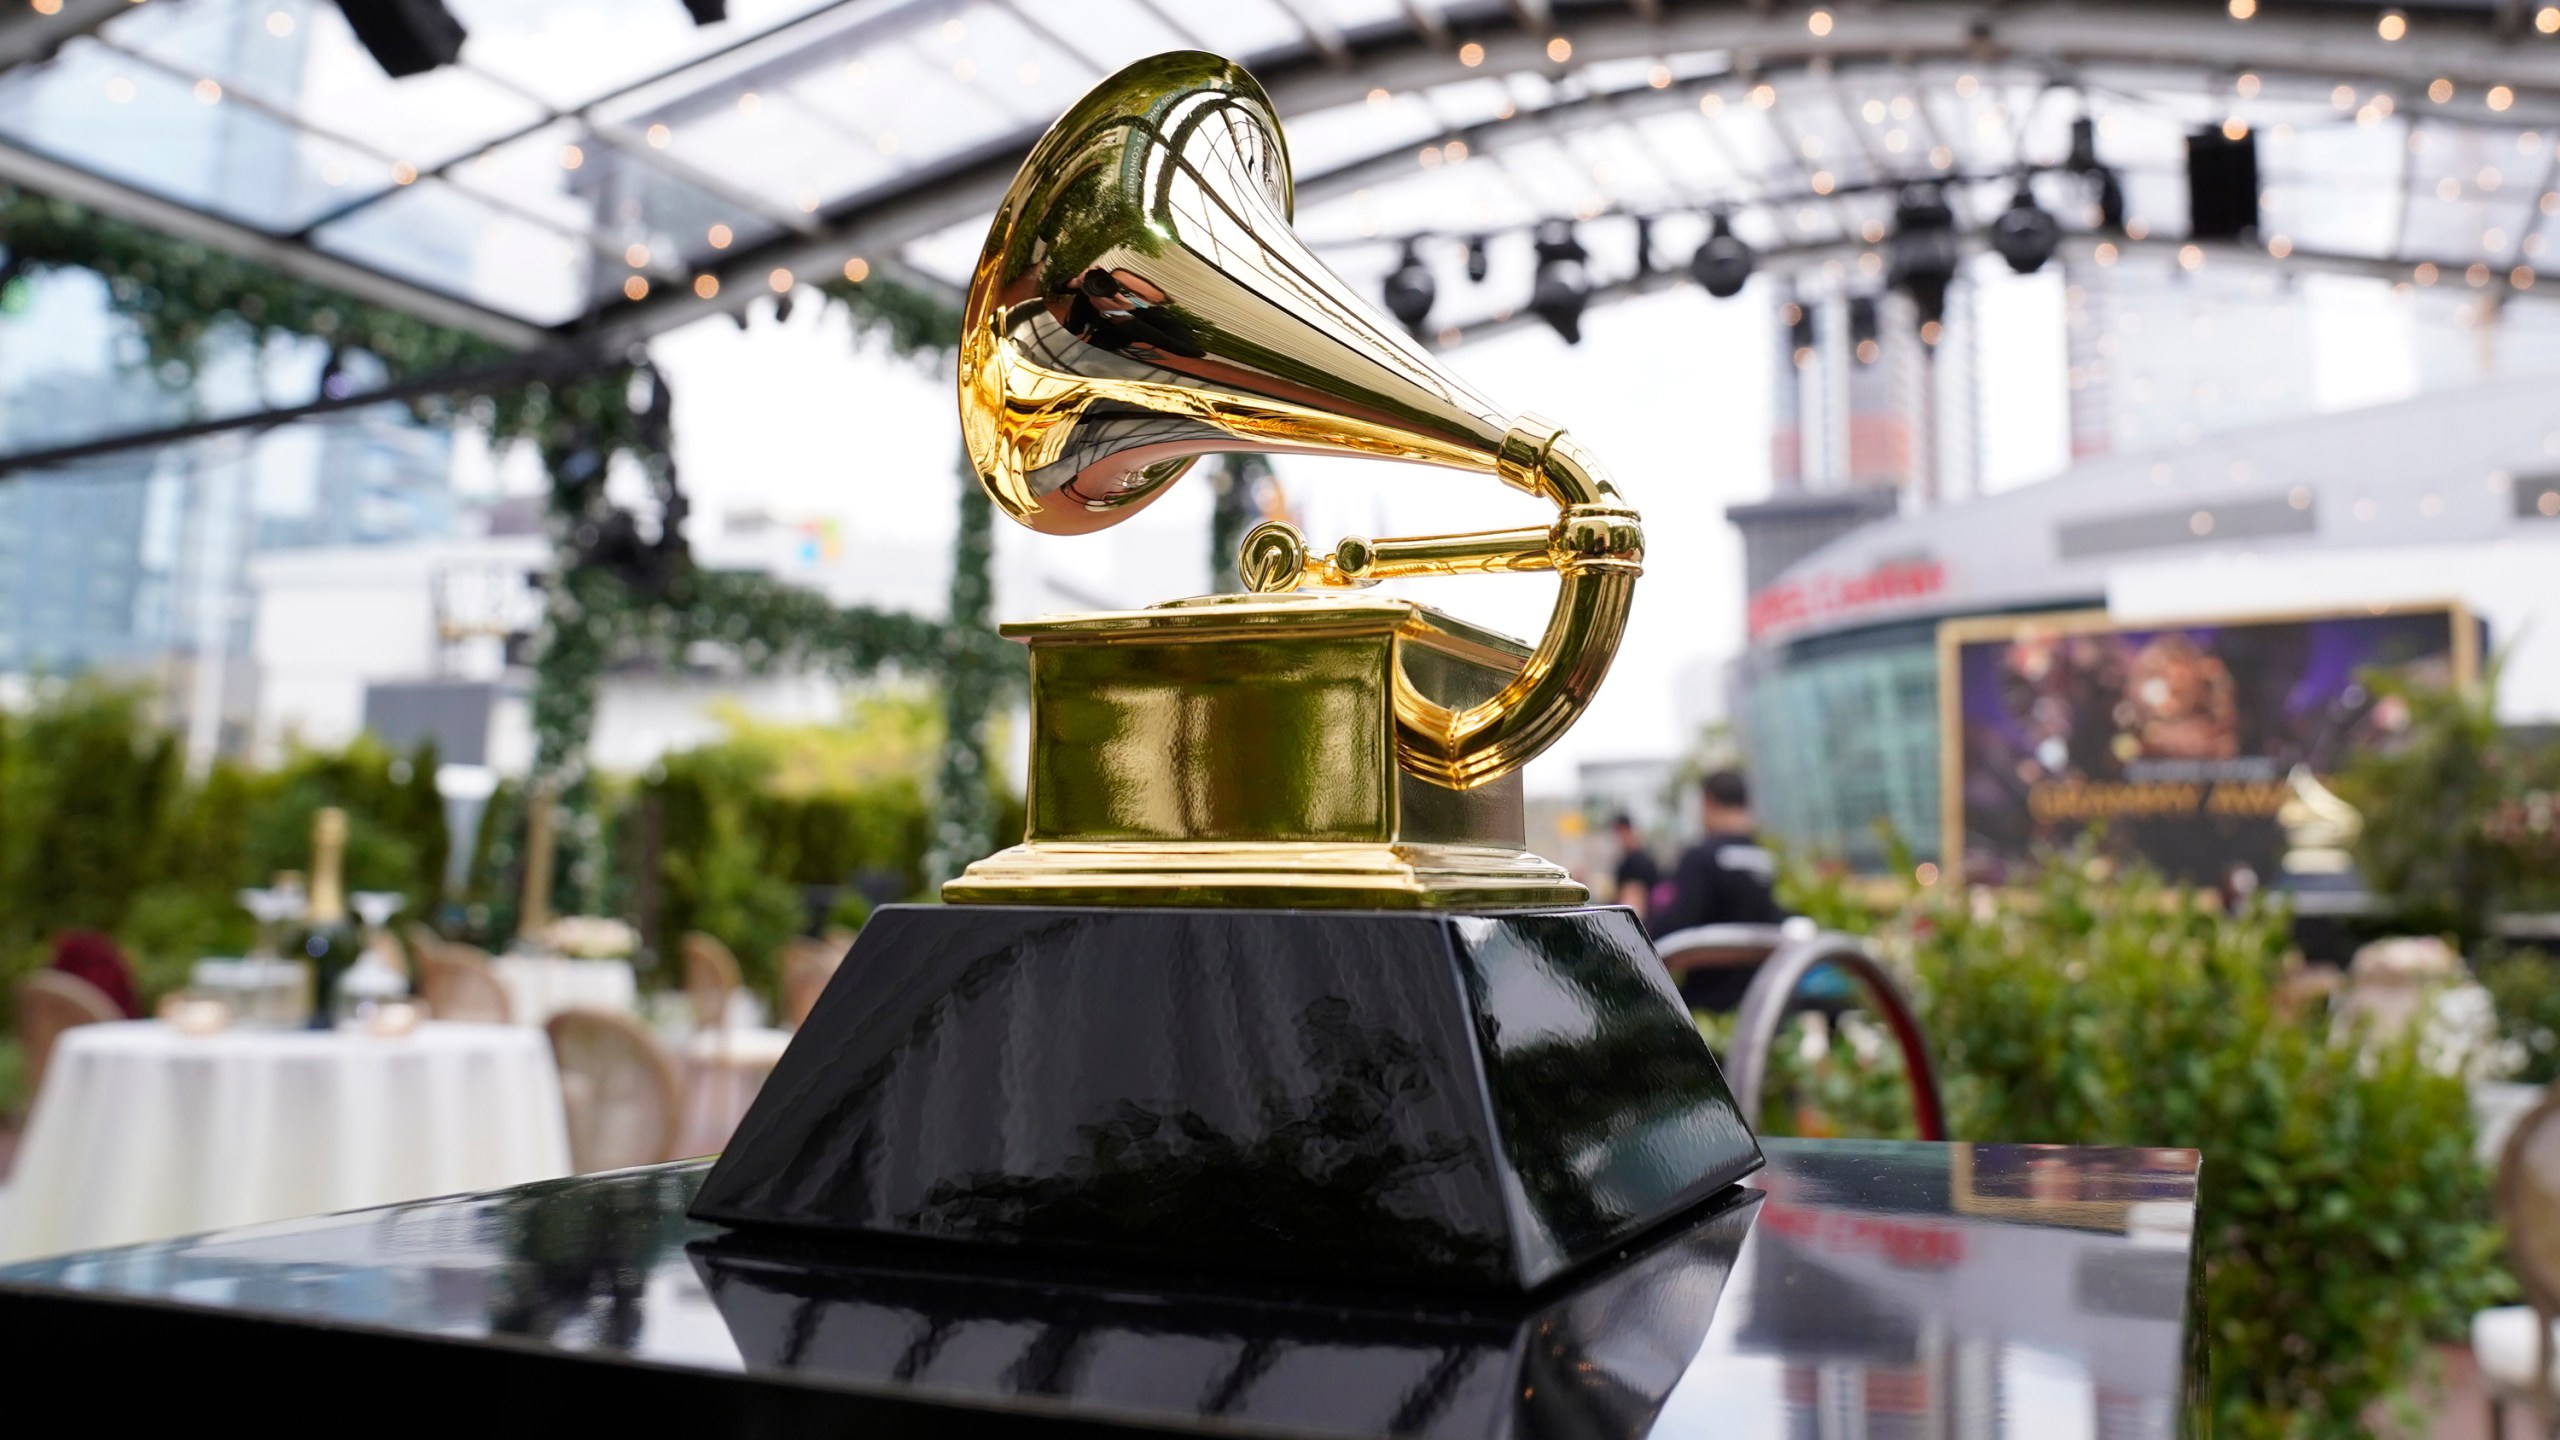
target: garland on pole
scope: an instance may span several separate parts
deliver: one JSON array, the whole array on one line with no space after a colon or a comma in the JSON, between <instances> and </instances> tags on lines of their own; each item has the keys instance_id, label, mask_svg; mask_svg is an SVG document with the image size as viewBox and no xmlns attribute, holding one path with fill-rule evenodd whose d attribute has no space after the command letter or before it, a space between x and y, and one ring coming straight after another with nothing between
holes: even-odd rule
<instances>
[{"instance_id":1,"label":"garland on pole","mask_svg":"<svg viewBox=\"0 0 2560 1440\"><path fill-rule=\"evenodd\" d=\"M993 507L965 454L958 465L958 510L947 623L942 630L945 732L936 782L937 814L926 860L927 884L937 886L1001 844L995 831L995 812L988 786L987 722L1005 682L1020 673L1016 655L985 653L994 637L992 618ZM997 652L1013 649L997 641Z\"/></svg>"},{"instance_id":2,"label":"garland on pole","mask_svg":"<svg viewBox=\"0 0 2560 1440\"><path fill-rule=\"evenodd\" d=\"M796 666L856 679L889 665L937 675L944 686L949 733L940 768L936 849L951 870L994 845L985 749L987 713L1021 682L1020 659L990 631L989 510L975 483L963 483L948 620L833 605L818 595L760 575L701 572L683 546L684 498L674 473L666 384L637 357L571 377L419 399L409 406L423 423L478 422L496 444L525 439L536 446L551 483L549 508L558 562L548 588L533 702L537 779L567 785L580 773L601 679L618 662L677 662L704 641L728 650L753 672ZM155 376L173 388L191 382L214 341L232 337L251 347L281 337L318 339L331 347L326 376L351 354L370 355L393 381L500 363L511 353L493 342L31 191L0 185L0 299L12 295L21 275L74 267L102 277L112 310L132 324ZM960 314L943 296L881 276L858 283L834 279L818 289L848 312L858 334L877 335L898 355L947 355L957 347ZM605 478L617 455L640 463L660 501L654 527L605 499Z\"/></svg>"}]
</instances>

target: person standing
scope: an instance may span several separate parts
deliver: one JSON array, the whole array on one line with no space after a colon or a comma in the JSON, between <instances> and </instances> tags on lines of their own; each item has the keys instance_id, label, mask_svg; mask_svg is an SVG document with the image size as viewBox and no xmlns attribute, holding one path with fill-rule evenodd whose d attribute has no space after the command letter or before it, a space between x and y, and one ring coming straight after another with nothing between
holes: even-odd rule
<instances>
[{"instance_id":1,"label":"person standing","mask_svg":"<svg viewBox=\"0 0 2560 1440\"><path fill-rule=\"evenodd\" d=\"M1655 887L1661 883L1661 870L1629 814L1620 811L1611 821L1612 832L1620 850L1612 891L1615 902L1633 909L1640 924L1645 923L1652 910Z\"/></svg>"},{"instance_id":2,"label":"person standing","mask_svg":"<svg viewBox=\"0 0 2560 1440\"><path fill-rule=\"evenodd\" d=\"M1674 870L1668 903L1658 909L1650 929L1656 939L1697 926L1719 924L1776 925L1788 917L1774 895L1775 857L1758 843L1746 780L1738 770L1724 769L1708 774L1701 783L1701 812L1706 835L1684 852ZM1729 1009L1738 1003L1758 965L1754 964L1694 970L1684 980L1683 991L1694 1008Z\"/></svg>"}]
</instances>

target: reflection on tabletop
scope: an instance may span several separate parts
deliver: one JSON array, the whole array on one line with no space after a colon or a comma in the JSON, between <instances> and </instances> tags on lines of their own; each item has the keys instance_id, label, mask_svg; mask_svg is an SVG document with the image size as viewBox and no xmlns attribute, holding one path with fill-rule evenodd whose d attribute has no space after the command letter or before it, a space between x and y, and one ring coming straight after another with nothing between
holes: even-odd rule
<instances>
[{"instance_id":1,"label":"reflection on tabletop","mask_svg":"<svg viewBox=\"0 0 2560 1440\"><path fill-rule=\"evenodd\" d=\"M2182 1404L2196 1157L2191 1151L1773 1140L1753 1193L1708 1205L1613 1262L1515 1303L1293 1295L1274 1285L1172 1292L1061 1271L973 1268L946 1252L769 1246L683 1217L703 1170L690 1162L27 1264L0 1271L0 1286L58 1286L362 1323L422 1334L525 1337L567 1352L610 1352L690 1367L988 1397L1029 1395L1187 1424L1219 1419L1343 1433L1721 1435L2173 1436Z\"/></svg>"}]
</instances>

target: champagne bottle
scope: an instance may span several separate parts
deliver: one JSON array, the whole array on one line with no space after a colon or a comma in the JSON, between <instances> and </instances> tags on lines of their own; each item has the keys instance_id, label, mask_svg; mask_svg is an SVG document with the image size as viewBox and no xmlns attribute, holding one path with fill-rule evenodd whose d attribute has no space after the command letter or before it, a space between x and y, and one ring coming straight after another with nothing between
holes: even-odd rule
<instances>
[{"instance_id":1,"label":"champagne bottle","mask_svg":"<svg viewBox=\"0 0 2560 1440\"><path fill-rule=\"evenodd\" d=\"M345 898L343 867L348 828L344 810L325 806L314 813L309 903L297 951L312 967L312 1007L308 1021L309 1029L327 1029L333 1026L335 994L340 979L362 951L362 939L350 921Z\"/></svg>"}]
</instances>

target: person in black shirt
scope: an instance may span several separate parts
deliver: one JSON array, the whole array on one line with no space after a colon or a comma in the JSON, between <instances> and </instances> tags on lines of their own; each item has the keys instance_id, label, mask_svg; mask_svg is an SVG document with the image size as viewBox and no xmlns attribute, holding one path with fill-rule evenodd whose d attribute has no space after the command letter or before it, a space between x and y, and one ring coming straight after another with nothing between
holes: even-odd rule
<instances>
[{"instance_id":1,"label":"person in black shirt","mask_svg":"<svg viewBox=\"0 0 2560 1440\"><path fill-rule=\"evenodd\" d=\"M1775 860L1758 843L1745 778L1730 768L1709 774L1700 785L1705 836L1682 855L1673 874L1670 900L1653 919L1650 930L1658 938L1696 926L1715 924L1775 925L1788 917L1774 896ZM1694 1008L1728 1010L1738 1005L1757 964L1692 970L1683 980L1683 993Z\"/></svg>"},{"instance_id":2,"label":"person in black shirt","mask_svg":"<svg viewBox=\"0 0 2560 1440\"><path fill-rule=\"evenodd\" d=\"M1653 890L1662 880L1660 868L1629 815L1622 812L1613 817L1611 827L1620 851L1613 891L1614 902L1630 907L1643 924L1653 909Z\"/></svg>"}]
</instances>

